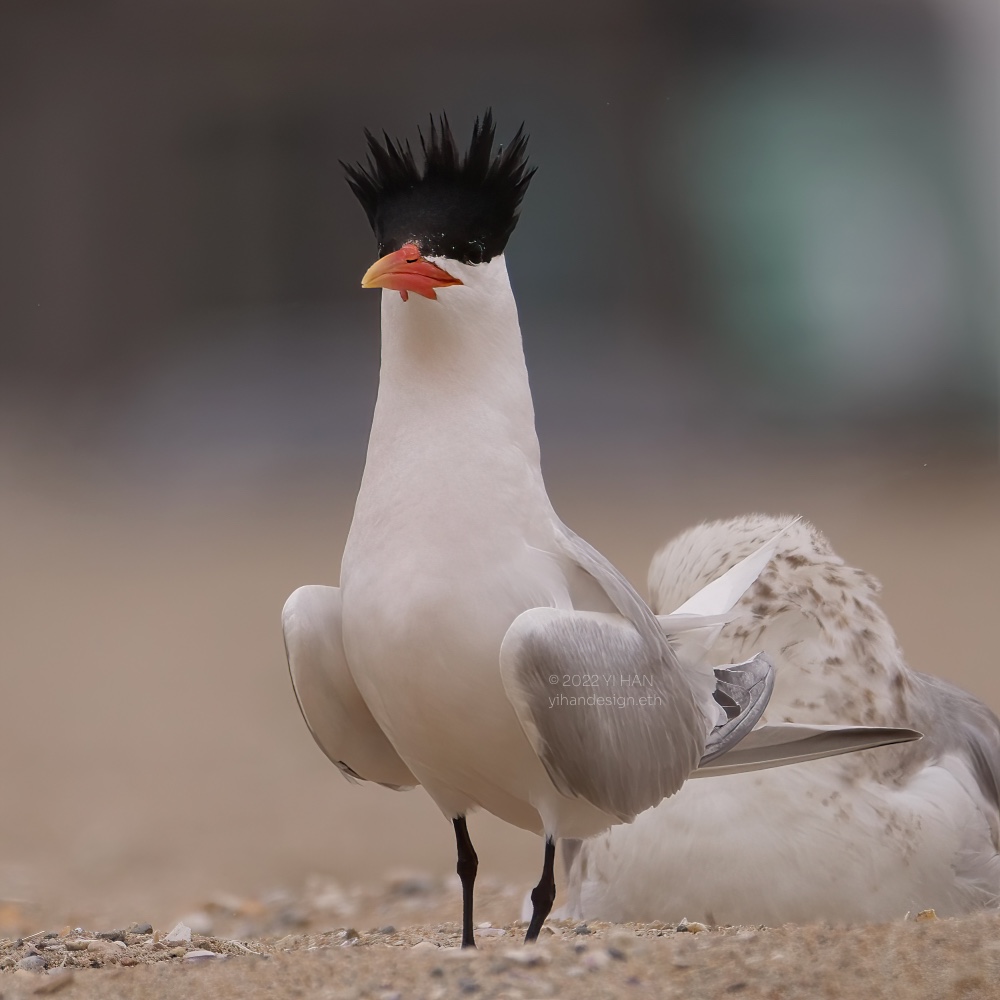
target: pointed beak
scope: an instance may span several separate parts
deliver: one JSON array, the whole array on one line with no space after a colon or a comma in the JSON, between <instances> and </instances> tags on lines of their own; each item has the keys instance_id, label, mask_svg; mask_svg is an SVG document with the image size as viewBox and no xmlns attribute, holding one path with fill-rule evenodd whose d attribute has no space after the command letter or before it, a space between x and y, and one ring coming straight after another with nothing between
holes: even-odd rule
<instances>
[{"instance_id":1,"label":"pointed beak","mask_svg":"<svg viewBox=\"0 0 1000 1000\"><path fill-rule=\"evenodd\" d=\"M408 292L412 292L430 299L437 299L435 288L462 284L462 282L434 263L422 257L418 248L413 244L406 244L402 248L379 259L368 269L362 280L362 288L382 288L398 291L405 302L408 297Z\"/></svg>"}]
</instances>

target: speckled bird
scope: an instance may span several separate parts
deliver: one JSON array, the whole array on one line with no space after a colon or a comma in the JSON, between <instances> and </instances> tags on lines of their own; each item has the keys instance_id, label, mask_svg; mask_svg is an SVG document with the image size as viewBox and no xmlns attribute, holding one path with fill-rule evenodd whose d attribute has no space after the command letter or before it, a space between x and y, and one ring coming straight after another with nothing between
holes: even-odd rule
<instances>
[{"instance_id":1,"label":"speckled bird","mask_svg":"<svg viewBox=\"0 0 1000 1000\"><path fill-rule=\"evenodd\" d=\"M772 559L736 606L739 616L722 628L705 653L709 664L740 658L747 650L764 651L775 668L775 685L762 720L910 727L925 734L920 742L770 771L688 783L674 796L636 819L582 843L567 843L568 915L617 921L692 920L730 924L885 921L930 908L946 917L997 905L1000 900L1000 721L985 704L951 684L908 668L892 628L877 599L879 585L870 575L845 563L813 525L788 518L749 516L694 527L659 552L650 567L649 585L654 611L673 609L769 539L778 538Z\"/></svg>"}]
</instances>

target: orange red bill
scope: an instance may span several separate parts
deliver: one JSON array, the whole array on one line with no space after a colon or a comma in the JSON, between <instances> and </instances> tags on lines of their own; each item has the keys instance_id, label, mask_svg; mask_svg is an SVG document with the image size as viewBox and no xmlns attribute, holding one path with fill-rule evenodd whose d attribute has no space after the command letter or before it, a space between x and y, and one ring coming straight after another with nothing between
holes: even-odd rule
<instances>
[{"instance_id":1,"label":"orange red bill","mask_svg":"<svg viewBox=\"0 0 1000 1000\"><path fill-rule=\"evenodd\" d=\"M398 291L405 302L408 298L408 293L412 292L430 299L437 299L435 288L462 284L461 280L453 276L436 264L424 258L416 245L411 243L377 260L364 275L362 281L362 288L383 288Z\"/></svg>"}]
</instances>

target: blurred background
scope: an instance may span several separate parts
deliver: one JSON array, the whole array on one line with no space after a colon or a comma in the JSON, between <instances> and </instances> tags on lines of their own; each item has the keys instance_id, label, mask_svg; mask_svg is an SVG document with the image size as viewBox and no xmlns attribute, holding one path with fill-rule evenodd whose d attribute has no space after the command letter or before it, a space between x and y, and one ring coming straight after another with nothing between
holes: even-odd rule
<instances>
[{"instance_id":1,"label":"blurred background","mask_svg":"<svg viewBox=\"0 0 1000 1000\"><path fill-rule=\"evenodd\" d=\"M337 581L378 378L378 297L358 288L376 246L337 162L362 157L364 126L412 139L429 114L446 110L459 137L491 105L505 139L524 121L537 171L506 255L522 317L549 488L562 515L640 584L655 546L696 520L757 509L800 512L818 523L845 557L883 579L886 605L913 666L954 679L1000 708L994 623L1000 596L1000 485L997 417L1000 298L1000 7L988 0L705 0L494 4L230 0L7 0L0 9L0 793L0 932L46 913L168 920L218 888L254 894L322 872L345 884L370 881L399 866L440 873L453 867L451 831L422 794L349 788L311 743L288 686L278 619L283 599L300 583ZM484 817L473 826L483 867L521 885L534 883L541 844Z\"/></svg>"}]
</instances>

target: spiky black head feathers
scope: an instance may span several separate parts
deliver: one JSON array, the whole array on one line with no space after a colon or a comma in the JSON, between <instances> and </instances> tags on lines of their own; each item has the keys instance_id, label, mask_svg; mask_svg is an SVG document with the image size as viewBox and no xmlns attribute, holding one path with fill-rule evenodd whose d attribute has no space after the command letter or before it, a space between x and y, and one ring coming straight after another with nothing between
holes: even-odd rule
<instances>
[{"instance_id":1,"label":"spiky black head feathers","mask_svg":"<svg viewBox=\"0 0 1000 1000\"><path fill-rule=\"evenodd\" d=\"M521 126L508 146L493 153L495 126L491 110L487 110L481 121L476 119L468 152L460 156L446 116L442 114L438 124L431 117L429 137L419 132L424 161L422 173L409 146L384 134L383 143L366 130L369 152L366 164L349 165L342 163L350 186L361 203L378 241L380 257L414 242L425 256L440 256L470 264L479 264L501 254L517 222L519 206L534 171L525 162L527 139Z\"/></svg>"}]
</instances>

